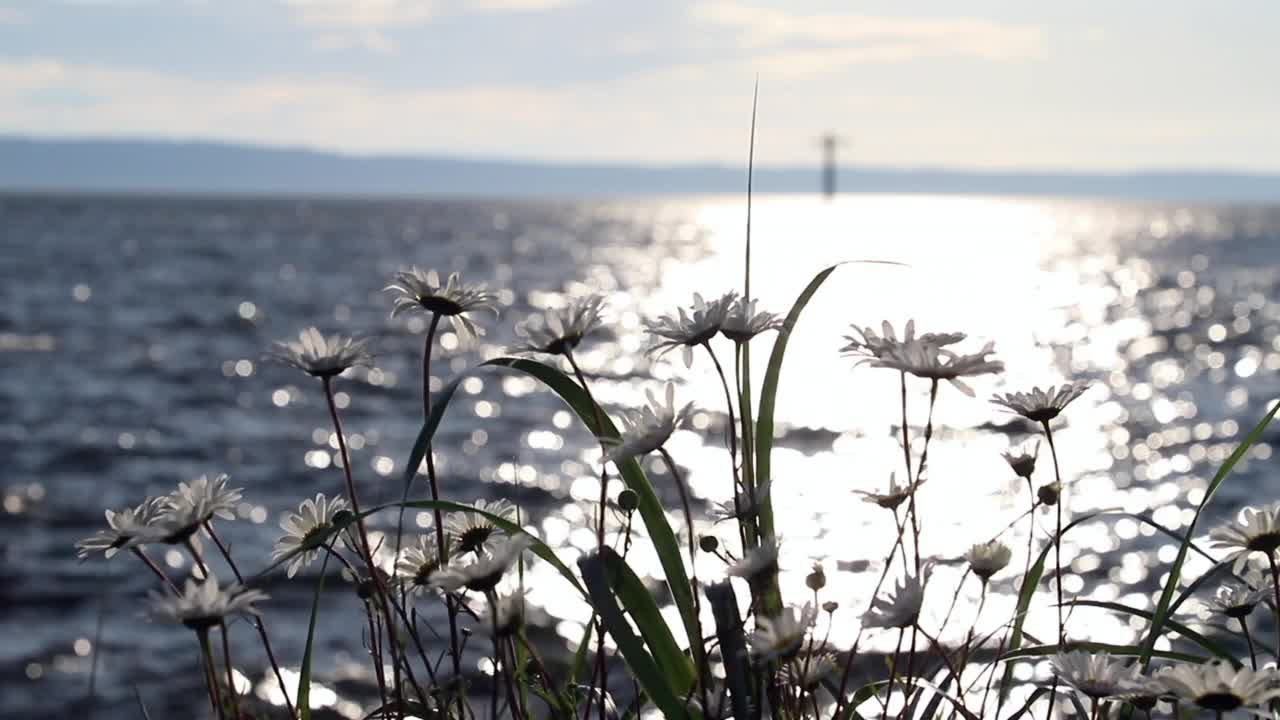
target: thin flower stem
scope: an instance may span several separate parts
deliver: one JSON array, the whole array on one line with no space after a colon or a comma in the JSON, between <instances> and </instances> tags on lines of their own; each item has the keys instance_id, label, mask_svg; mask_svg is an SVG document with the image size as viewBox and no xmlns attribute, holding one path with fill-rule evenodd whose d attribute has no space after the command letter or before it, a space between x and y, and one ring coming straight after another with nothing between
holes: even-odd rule
<instances>
[{"instance_id":1,"label":"thin flower stem","mask_svg":"<svg viewBox=\"0 0 1280 720\"><path fill-rule=\"evenodd\" d=\"M338 414L334 394L332 376L323 376L322 383L328 408L338 442L348 496L358 529L359 549L365 562L375 593L380 599L389 638L394 634L394 618L391 613L386 595L387 591L373 558L363 517L355 488L349 453L342 425ZM386 703L386 684L381 659L375 664L375 669L383 695L384 706ZM397 661L394 665L394 671L398 679L400 665ZM394 644L390 651L395 652ZM396 691L400 690L398 681ZM379 645L371 638L374 645Z\"/></svg>"},{"instance_id":2,"label":"thin flower stem","mask_svg":"<svg viewBox=\"0 0 1280 720\"><path fill-rule=\"evenodd\" d=\"M698 637L690 639L691 644L700 643L703 635L701 622L700 589L696 566L697 541L687 489L683 479L672 457L665 447L660 446L658 450L673 477L675 485L679 492L688 530L689 541L690 577L693 599L693 610L695 631ZM710 668L703 661L698 669L702 708L709 708L707 692L708 680L706 674Z\"/></svg>"},{"instance_id":3,"label":"thin flower stem","mask_svg":"<svg viewBox=\"0 0 1280 720\"><path fill-rule=\"evenodd\" d=\"M208 578L209 574L207 567L201 555L190 538L187 538L184 542L185 546L188 550L193 559L194 564L199 570L204 578Z\"/></svg>"},{"instance_id":4,"label":"thin flower stem","mask_svg":"<svg viewBox=\"0 0 1280 720\"><path fill-rule=\"evenodd\" d=\"M747 519L748 530L755 542L759 543L760 527L755 471L755 453L754 420L751 416L749 350L749 343L737 342L735 349L735 384L739 391L739 404L742 439L742 465L743 481L752 511Z\"/></svg>"},{"instance_id":5,"label":"thin flower stem","mask_svg":"<svg viewBox=\"0 0 1280 720\"><path fill-rule=\"evenodd\" d=\"M1256 671L1258 668L1256 655L1249 628L1245 617L1238 617L1237 619L1240 625L1246 640L1249 651L1252 669Z\"/></svg>"},{"instance_id":6,"label":"thin flower stem","mask_svg":"<svg viewBox=\"0 0 1280 720\"><path fill-rule=\"evenodd\" d=\"M848 700L846 696L852 665L865 630L865 624L861 624L852 646L847 656L838 693L836 694L837 704L835 716L839 718ZM885 561L881 574L871 595L871 599L868 604L868 611L874 606L874 602L880 591L891 568L894 556L901 546L904 556L906 551L902 541L906 530L902 522L897 524L897 536L889 554Z\"/></svg>"},{"instance_id":7,"label":"thin flower stem","mask_svg":"<svg viewBox=\"0 0 1280 720\"><path fill-rule=\"evenodd\" d=\"M155 562L150 559L140 547L134 547L130 549L153 573L157 575L172 592L177 595L181 594L180 590Z\"/></svg>"},{"instance_id":8,"label":"thin flower stem","mask_svg":"<svg viewBox=\"0 0 1280 720\"><path fill-rule=\"evenodd\" d=\"M208 635L208 628L203 627L196 630L201 648L202 659L206 672L206 681L208 685L213 706L219 718L225 718L218 681L216 675L216 668Z\"/></svg>"},{"instance_id":9,"label":"thin flower stem","mask_svg":"<svg viewBox=\"0 0 1280 720\"><path fill-rule=\"evenodd\" d=\"M894 652L883 708L886 719L889 713L889 705L894 688L894 685L898 675L898 668L901 649L905 634L905 628L899 628L899 634Z\"/></svg>"},{"instance_id":10,"label":"thin flower stem","mask_svg":"<svg viewBox=\"0 0 1280 720\"><path fill-rule=\"evenodd\" d=\"M495 592L491 590L484 593L489 606L492 621L491 628L493 635L493 660L490 711L490 718L498 719L499 673L500 638L499 640L496 608L497 604L497 597ZM505 662L500 665L505 668Z\"/></svg>"},{"instance_id":11,"label":"thin flower stem","mask_svg":"<svg viewBox=\"0 0 1280 720\"><path fill-rule=\"evenodd\" d=\"M431 416L432 396L430 385L431 376L430 372L434 339L440 319L439 313L433 313L424 343L423 360L422 402L424 413L424 422ZM450 641L449 649L455 681L461 681L461 653L457 623L458 607L452 596L446 594L445 601L450 631L449 637ZM442 567L448 563L449 551L444 532L443 513L436 505L433 509L433 517L437 547L437 556ZM437 504L440 499L439 486L434 461L434 454L432 444L428 442L424 457L426 462L429 487L432 501ZM397 526L397 559L399 554L399 546L403 522L404 506L402 505ZM460 696L459 701L460 712L464 709L464 703ZM405 487L405 500L407 500L408 487Z\"/></svg>"},{"instance_id":12,"label":"thin flower stem","mask_svg":"<svg viewBox=\"0 0 1280 720\"><path fill-rule=\"evenodd\" d=\"M753 547L750 543L745 529L740 519L742 514L739 492L743 485L739 470L736 419L731 392L728 384L726 375L709 341L702 344L710 356L716 369L723 388L728 416L727 431L727 446L730 457L733 482L733 498L735 515L739 517L739 533L744 551Z\"/></svg>"},{"instance_id":13,"label":"thin flower stem","mask_svg":"<svg viewBox=\"0 0 1280 720\"><path fill-rule=\"evenodd\" d=\"M938 390L938 380L932 379L930 387L929 402L921 457L916 469L916 476L913 482L909 476L911 490L910 494L908 511L911 521L915 567L915 575L918 579L921 573L920 528L916 495L919 486L925 476L930 442L933 434L933 420ZM922 632L917 624L913 624L907 664L906 682L908 686L914 678L914 667L916 656L917 632ZM906 415L904 414L903 421L906 426ZM904 386L905 391L905 374L903 374Z\"/></svg>"},{"instance_id":14,"label":"thin flower stem","mask_svg":"<svg viewBox=\"0 0 1280 720\"><path fill-rule=\"evenodd\" d=\"M1276 604L1277 612L1280 613L1280 569L1277 565L1274 552L1269 550L1266 554L1268 558L1273 582L1274 597L1276 598ZM1280 621L1276 626L1277 658L1280 658Z\"/></svg>"},{"instance_id":15,"label":"thin flower stem","mask_svg":"<svg viewBox=\"0 0 1280 720\"><path fill-rule=\"evenodd\" d=\"M287 708L291 717L298 717L295 710L284 680L263 621L260 616L250 616L250 621L258 632L265 651L278 683ZM244 580L227 547L215 531L211 521L206 521L204 527L214 541L220 552L231 569L238 583L243 584Z\"/></svg>"},{"instance_id":16,"label":"thin flower stem","mask_svg":"<svg viewBox=\"0 0 1280 720\"><path fill-rule=\"evenodd\" d=\"M566 349L564 354L585 394L591 406L594 425L593 432L598 439L603 431L603 424L598 405L595 401L585 376L578 365L571 350ZM600 490L596 532L598 549L605 546L605 532L608 496L608 484L607 463L601 463ZM596 671L600 684L601 699L607 694L608 678L604 648L604 633L600 633L597 640L596 661ZM602 699L600 706L600 719L604 720L606 705ZM586 711L590 711L590 700Z\"/></svg>"},{"instance_id":17,"label":"thin flower stem","mask_svg":"<svg viewBox=\"0 0 1280 720\"><path fill-rule=\"evenodd\" d=\"M1059 644L1064 644L1066 640L1065 623L1063 615L1063 599L1061 550L1062 530L1062 509L1063 499L1060 495L1055 505L1056 513L1056 530L1054 540L1056 575L1057 607ZM1049 421L1045 420L1041 424L1051 451L1055 476L1055 483L1061 489L1061 480L1060 467L1052 432Z\"/></svg>"},{"instance_id":18,"label":"thin flower stem","mask_svg":"<svg viewBox=\"0 0 1280 720\"><path fill-rule=\"evenodd\" d=\"M233 668L230 650L229 635L225 621L220 624L223 648L223 656L226 672L228 686L228 690L231 700L231 706L233 718L239 720L240 716L238 696L238 692L235 686Z\"/></svg>"}]
</instances>

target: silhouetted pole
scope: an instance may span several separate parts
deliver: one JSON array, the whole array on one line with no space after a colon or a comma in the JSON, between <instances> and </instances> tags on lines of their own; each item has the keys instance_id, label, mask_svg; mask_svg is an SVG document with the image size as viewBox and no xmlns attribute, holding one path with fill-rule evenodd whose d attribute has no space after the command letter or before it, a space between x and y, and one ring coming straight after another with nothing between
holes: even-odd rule
<instances>
[{"instance_id":1,"label":"silhouetted pole","mask_svg":"<svg viewBox=\"0 0 1280 720\"><path fill-rule=\"evenodd\" d=\"M823 193L826 198L834 197L837 191L837 160L836 156L837 146L841 143L841 139L833 133L829 133L821 137L821 142L823 154L822 183Z\"/></svg>"}]
</instances>

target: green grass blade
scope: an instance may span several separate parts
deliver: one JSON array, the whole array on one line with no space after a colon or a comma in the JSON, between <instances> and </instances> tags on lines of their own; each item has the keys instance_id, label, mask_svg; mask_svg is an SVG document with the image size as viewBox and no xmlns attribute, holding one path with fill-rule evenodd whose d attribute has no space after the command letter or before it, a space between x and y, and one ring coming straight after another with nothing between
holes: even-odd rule
<instances>
[{"instance_id":1,"label":"green grass blade","mask_svg":"<svg viewBox=\"0 0 1280 720\"><path fill-rule=\"evenodd\" d=\"M615 591L609 581L605 562L599 554L593 553L579 559L578 564L593 605L636 680L666 718L680 719L689 717L682 699L668 681L668 677L645 648L640 638L636 636L630 624L616 601Z\"/></svg>"},{"instance_id":2,"label":"green grass blade","mask_svg":"<svg viewBox=\"0 0 1280 720\"><path fill-rule=\"evenodd\" d=\"M737 598L730 581L710 584L705 589L715 622L717 635L725 668L725 684L729 690L733 716L745 720L755 717L749 710L749 699L755 697L748 652L742 621L740 617Z\"/></svg>"},{"instance_id":3,"label":"green grass blade","mask_svg":"<svg viewBox=\"0 0 1280 720\"><path fill-rule=\"evenodd\" d=\"M653 658L663 669L677 694L683 696L693 687L695 677L693 664L676 642L651 593L622 557L609 547L604 547L601 555L616 595L626 613L631 616Z\"/></svg>"},{"instance_id":4,"label":"green grass blade","mask_svg":"<svg viewBox=\"0 0 1280 720\"><path fill-rule=\"evenodd\" d=\"M1154 616L1143 644L1144 651L1141 657L1141 663L1144 669L1148 666L1157 640L1170 615L1170 607L1181 576L1181 572L1196 526L1203 511L1232 470L1259 438L1280 409L1280 402L1275 402L1266 414L1253 428L1217 472L1208 486L1202 500L1187 527L1186 532L1174 562L1170 567L1169 576L1156 607Z\"/></svg>"},{"instance_id":5,"label":"green grass blade","mask_svg":"<svg viewBox=\"0 0 1280 720\"><path fill-rule=\"evenodd\" d=\"M321 596L323 589L326 575L327 565L331 555L326 551L323 559L319 576L317 580L314 592L302 662L300 669L296 702L296 706L302 720L310 720L311 714L311 707L309 698L313 665L314 640Z\"/></svg>"},{"instance_id":6,"label":"green grass blade","mask_svg":"<svg viewBox=\"0 0 1280 720\"><path fill-rule=\"evenodd\" d=\"M782 364L790 334L794 329L803 310L820 287L839 265L833 265L819 272L804 289L794 303L786 318L784 329L777 334L770 357L761 390L755 437L755 469L760 482L771 481L771 453L774 437L774 415ZM764 498L758 512L761 534L768 537L774 537L774 520L770 498Z\"/></svg>"},{"instance_id":7,"label":"green grass blade","mask_svg":"<svg viewBox=\"0 0 1280 720\"><path fill-rule=\"evenodd\" d=\"M1045 657L1054 655L1061 651L1085 650L1095 653L1106 653L1118 657L1139 657L1145 650L1137 645L1120 645L1088 641L1072 641L1063 646L1052 644L1029 646L1005 653L998 659L1002 662L1020 659ZM1152 651L1154 656L1164 659L1201 664L1209 661L1207 657L1172 651Z\"/></svg>"},{"instance_id":8,"label":"green grass blade","mask_svg":"<svg viewBox=\"0 0 1280 720\"><path fill-rule=\"evenodd\" d=\"M1235 657L1219 644L1179 622L1170 618L1165 620L1169 628L1196 644L1209 653L1229 662L1232 666L1238 669L1241 665ZM1119 603L1113 602L1076 599L1064 604L1070 606L1093 607L1107 609L1151 621L1154 616L1153 612L1143 610Z\"/></svg>"},{"instance_id":9,"label":"green grass blade","mask_svg":"<svg viewBox=\"0 0 1280 720\"><path fill-rule=\"evenodd\" d=\"M694 615L692 591L683 562L683 552L654 488L635 459L629 459L617 464L619 474L626 486L638 494L638 510L662 566L670 592L683 621L694 655L694 665L700 665L704 655ZM559 396L572 409L591 432L598 437L609 439L619 437L618 430L606 413L598 405L594 406L586 392L564 373L543 363L525 359L511 358L498 358L485 363L483 367L503 368L521 372L540 381ZM597 411L603 427L594 427Z\"/></svg>"}]
</instances>

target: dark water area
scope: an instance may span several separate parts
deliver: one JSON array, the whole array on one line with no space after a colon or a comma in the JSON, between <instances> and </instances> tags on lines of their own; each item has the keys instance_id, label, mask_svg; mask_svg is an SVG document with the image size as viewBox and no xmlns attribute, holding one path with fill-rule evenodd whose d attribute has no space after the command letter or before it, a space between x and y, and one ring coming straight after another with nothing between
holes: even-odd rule
<instances>
[{"instance_id":1,"label":"dark water area","mask_svg":"<svg viewBox=\"0 0 1280 720\"><path fill-rule=\"evenodd\" d=\"M458 271L499 291L500 318L479 318L489 334L469 347L449 332L437 354L437 384L512 345L516 319L589 289L609 296L612 322L584 361L609 408L635 406L649 377L675 380L702 411L674 449L702 506L724 498L721 398L706 369L644 358L640 318L741 285L742 198L685 198L578 202L97 197L0 195L0 639L0 715L6 718L64 717L90 706L96 719L140 717L134 687L156 717L199 717L208 710L191 633L146 619L146 595L156 584L131 556L77 562L72 544L104 526L103 509L127 507L200 474L226 472L245 493L236 521L218 526L243 568L265 567L281 514L309 495L342 491L335 445L318 385L288 369L261 362L270 345L308 325L371 337L377 365L339 380L339 402L352 446L352 464L367 502L393 501L420 419L420 355L425 323L390 319L386 283L406 265ZM855 270L808 313L788 361L775 482L795 483L777 502L785 539L784 582L799 582L815 559L840 567L877 566L888 545L856 540L884 529L884 520L848 491L881 487L894 462L892 389L872 370L855 370L836 352L849 325L918 317L924 329L961 330L996 344L1009 376L977 383L978 400L945 394L925 511L942 516L958 502L992 515L988 537L1026 508L1025 490L1003 476L999 452L1031 432L984 402L993 393L1070 378L1094 381L1062 432L1071 513L1121 506L1183 529L1216 467L1280 392L1280 207L971 198L860 196L828 204L816 199L760 199L755 290L770 310L783 313L810 275L829 261L872 256L910 264L902 272ZM466 381L437 437L444 496L461 500L509 498L567 559L587 548L597 450L556 400L523 379L492 374ZM1067 589L1085 596L1149 606L1172 542L1122 520L1084 526L1063 554L1072 564ZM373 698L354 592L336 580L323 608L317 697L332 716L360 717ZM291 581L280 574L267 580L266 621L286 669L298 669L317 566ZM1280 497L1270 454L1280 432L1272 428L1218 495L1197 533L1227 518L1241 505ZM587 616L545 567L529 597L543 643L563 646ZM935 553L952 558L985 536L961 513L926 530ZM250 628L235 627L237 668L266 702L273 691ZM852 573L830 585L851 607L864 605L875 573ZM1141 630L1124 620L1086 620L1079 622L1124 643ZM1012 605L1012 578L987 603L993 617ZM175 578L191 572L185 556L156 553ZM832 635L846 645L857 625L851 620Z\"/></svg>"}]
</instances>

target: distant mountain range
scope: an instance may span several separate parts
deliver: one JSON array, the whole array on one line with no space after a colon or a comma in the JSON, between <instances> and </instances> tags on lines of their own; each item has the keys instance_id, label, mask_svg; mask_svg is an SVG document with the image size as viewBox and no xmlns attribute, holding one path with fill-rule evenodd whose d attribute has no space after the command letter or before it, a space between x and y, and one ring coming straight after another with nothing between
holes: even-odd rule
<instances>
[{"instance_id":1,"label":"distant mountain range","mask_svg":"<svg viewBox=\"0 0 1280 720\"><path fill-rule=\"evenodd\" d=\"M434 156L352 155L297 149L204 142L175 142L144 140L42 139L0 136L0 191L174 193L398 195L551 196L712 193L742 193L745 186L745 168L714 165L656 166L535 162ZM1280 201L1280 175L1222 171L1138 171L1125 173L848 167L839 172L839 189L844 192L942 193L1084 196L1229 201ZM820 190L819 169L815 167L762 167L755 170L755 188L761 193L811 193Z\"/></svg>"}]
</instances>

